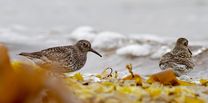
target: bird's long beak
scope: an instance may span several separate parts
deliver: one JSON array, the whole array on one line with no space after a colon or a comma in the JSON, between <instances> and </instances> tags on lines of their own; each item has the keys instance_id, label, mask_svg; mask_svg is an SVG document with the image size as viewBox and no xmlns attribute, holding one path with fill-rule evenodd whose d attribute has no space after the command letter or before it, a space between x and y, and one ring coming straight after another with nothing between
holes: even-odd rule
<instances>
[{"instance_id":1,"label":"bird's long beak","mask_svg":"<svg viewBox=\"0 0 208 103\"><path fill-rule=\"evenodd\" d=\"M93 49L90 50L90 51L96 54L101 57L102 57L102 55L98 53L98 52Z\"/></svg>"}]
</instances>

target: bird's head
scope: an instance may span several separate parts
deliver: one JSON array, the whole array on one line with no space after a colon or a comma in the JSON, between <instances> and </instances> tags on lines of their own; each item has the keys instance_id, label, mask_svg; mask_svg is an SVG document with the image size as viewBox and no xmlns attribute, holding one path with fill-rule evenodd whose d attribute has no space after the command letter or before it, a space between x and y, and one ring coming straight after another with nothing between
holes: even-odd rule
<instances>
[{"instance_id":1,"label":"bird's head","mask_svg":"<svg viewBox=\"0 0 208 103\"><path fill-rule=\"evenodd\" d=\"M89 52L89 51L94 53L101 57L102 57L102 55L98 53L98 52L93 49L92 50L91 43L89 41L85 40L79 40L76 44L77 47L83 52Z\"/></svg>"},{"instance_id":2,"label":"bird's head","mask_svg":"<svg viewBox=\"0 0 208 103\"><path fill-rule=\"evenodd\" d=\"M188 40L185 38L179 38L176 43L176 46L184 47L188 47Z\"/></svg>"}]
</instances>

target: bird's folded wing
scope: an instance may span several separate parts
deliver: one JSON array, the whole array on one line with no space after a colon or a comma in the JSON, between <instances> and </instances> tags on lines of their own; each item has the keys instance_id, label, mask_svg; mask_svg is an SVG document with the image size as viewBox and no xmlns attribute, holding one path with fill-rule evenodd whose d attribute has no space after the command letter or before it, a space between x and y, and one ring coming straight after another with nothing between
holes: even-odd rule
<instances>
[{"instance_id":1,"label":"bird's folded wing","mask_svg":"<svg viewBox=\"0 0 208 103\"><path fill-rule=\"evenodd\" d=\"M166 63L172 60L173 56L173 54L169 52L167 53L161 57L159 65L160 64L161 66L161 64Z\"/></svg>"},{"instance_id":2,"label":"bird's folded wing","mask_svg":"<svg viewBox=\"0 0 208 103\"><path fill-rule=\"evenodd\" d=\"M43 56L44 56L48 59L54 61L58 61L72 55L72 51L70 51L64 47L55 47L53 48L49 48L41 51L42 55Z\"/></svg>"},{"instance_id":3,"label":"bird's folded wing","mask_svg":"<svg viewBox=\"0 0 208 103\"><path fill-rule=\"evenodd\" d=\"M175 55L172 54L172 53L168 53L163 56L162 57L160 61L160 65L165 63L172 62L179 64L183 64L190 68L193 68L194 66L194 64L191 58L183 58L179 56Z\"/></svg>"},{"instance_id":4,"label":"bird's folded wing","mask_svg":"<svg viewBox=\"0 0 208 103\"><path fill-rule=\"evenodd\" d=\"M75 65L76 63L77 62L75 56L76 58L76 53L72 53L74 52L74 48L70 47L66 48L67 47L56 47L52 48L49 48L45 50L43 50L41 51L43 56L44 56L51 61L56 63L60 65L62 65L62 67L73 67L74 63Z\"/></svg>"}]
</instances>

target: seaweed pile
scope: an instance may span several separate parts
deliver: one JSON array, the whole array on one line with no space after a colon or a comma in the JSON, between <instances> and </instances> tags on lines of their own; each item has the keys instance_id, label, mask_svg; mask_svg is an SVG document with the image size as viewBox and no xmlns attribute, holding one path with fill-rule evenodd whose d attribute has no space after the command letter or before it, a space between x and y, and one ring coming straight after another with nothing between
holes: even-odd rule
<instances>
[{"instance_id":1,"label":"seaweed pile","mask_svg":"<svg viewBox=\"0 0 208 103\"><path fill-rule=\"evenodd\" d=\"M66 83L73 92L77 96L86 103L206 103L208 98L208 81L203 79L200 80L199 83L191 82L184 81L177 78L176 77L171 69L157 73L153 74L146 78L141 77L138 73L134 74L132 71L132 66L130 65L125 66L131 74L123 77L119 77L119 73L117 71L113 72L111 68L104 70L101 74L88 76L87 80L86 77L79 73L76 74L70 77L65 78ZM111 70L110 73L107 73L107 70Z\"/></svg>"}]
</instances>

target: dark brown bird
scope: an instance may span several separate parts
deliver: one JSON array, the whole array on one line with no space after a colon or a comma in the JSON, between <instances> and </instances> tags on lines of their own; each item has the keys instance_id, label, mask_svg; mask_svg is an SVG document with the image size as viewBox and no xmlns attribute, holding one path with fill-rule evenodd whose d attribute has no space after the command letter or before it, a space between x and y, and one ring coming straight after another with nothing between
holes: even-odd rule
<instances>
[{"instance_id":1,"label":"dark brown bird","mask_svg":"<svg viewBox=\"0 0 208 103\"><path fill-rule=\"evenodd\" d=\"M192 53L189 48L188 45L188 40L185 38L179 38L177 41L175 46L173 50L169 52L162 56L160 60L159 67L163 70L170 68L172 68L176 75L179 76L186 74L194 68L194 64L192 58Z\"/></svg>"},{"instance_id":2,"label":"dark brown bird","mask_svg":"<svg viewBox=\"0 0 208 103\"><path fill-rule=\"evenodd\" d=\"M27 53L20 53L19 55L25 56L26 57L30 59L36 63L36 64L41 65L47 64L51 65L56 68L53 70L55 70L62 73L71 72L79 70L85 65L87 58L87 54L89 51L94 53L102 57L102 55L101 55L93 49L91 48L91 44L89 41L85 40L79 40L75 45L63 46L55 47L42 50L37 52Z\"/></svg>"}]
</instances>

